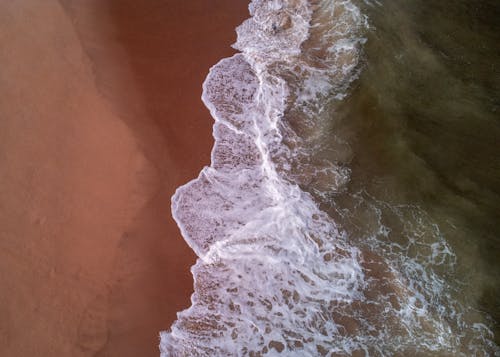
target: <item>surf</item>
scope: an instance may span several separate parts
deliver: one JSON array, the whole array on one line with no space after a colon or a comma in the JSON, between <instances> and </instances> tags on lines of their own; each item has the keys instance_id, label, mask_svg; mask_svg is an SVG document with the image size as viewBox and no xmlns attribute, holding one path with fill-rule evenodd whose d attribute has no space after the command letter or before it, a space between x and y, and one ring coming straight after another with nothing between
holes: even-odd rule
<instances>
[{"instance_id":1,"label":"surf","mask_svg":"<svg viewBox=\"0 0 500 357\"><path fill-rule=\"evenodd\" d=\"M452 298L440 267L453 268L454 254L438 228L420 207L405 204L392 206L362 191L349 194L349 204L337 202L336 195L347 190L350 179L350 161L353 154L340 132L325 141L334 124L337 107L348 95L362 68L363 32L369 25L359 8L351 1L275 1L253 0L249 6L250 18L236 29L238 39L234 47L241 52L223 60L211 68L203 86L202 99L214 119L213 135L215 140L210 166L203 168L197 178L178 189L172 198L172 213L186 241L199 258L192 268L194 287L190 308L179 313L169 332L161 332L161 356L207 356L260 355L319 356L410 354L420 353L458 355L470 352L474 346L458 334L463 309ZM352 227L359 218L371 224L355 233ZM477 340L483 336L479 328L471 338ZM395 236L394 221L402 227Z\"/></svg>"}]
</instances>

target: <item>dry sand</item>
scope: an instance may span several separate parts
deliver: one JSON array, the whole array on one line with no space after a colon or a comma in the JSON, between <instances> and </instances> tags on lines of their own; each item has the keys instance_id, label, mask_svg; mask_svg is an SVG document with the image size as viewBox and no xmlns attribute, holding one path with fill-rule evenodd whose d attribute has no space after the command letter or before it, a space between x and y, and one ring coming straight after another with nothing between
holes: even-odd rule
<instances>
[{"instance_id":1,"label":"dry sand","mask_svg":"<svg viewBox=\"0 0 500 357\"><path fill-rule=\"evenodd\" d=\"M234 27L247 16L247 0L91 0L0 1L0 356L158 356L158 332L168 328L178 311L188 306L192 283L189 268L196 258L182 239L170 215L170 197L177 186L196 176L202 166L208 163L212 142L210 117L200 101L201 85L209 67L232 52L229 46L235 40Z\"/></svg>"}]
</instances>

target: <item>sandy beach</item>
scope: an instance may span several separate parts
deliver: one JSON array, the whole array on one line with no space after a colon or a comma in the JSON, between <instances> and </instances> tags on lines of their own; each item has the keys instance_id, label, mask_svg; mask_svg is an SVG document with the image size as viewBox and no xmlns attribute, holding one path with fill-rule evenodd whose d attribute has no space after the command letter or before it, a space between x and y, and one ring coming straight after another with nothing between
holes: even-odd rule
<instances>
[{"instance_id":1,"label":"sandy beach","mask_svg":"<svg viewBox=\"0 0 500 357\"><path fill-rule=\"evenodd\" d=\"M189 269L196 257L183 240L170 214L170 198L177 187L195 177L208 161L212 144L210 115L200 100L202 82L210 66L234 52L229 45L235 41L234 29L247 15L247 0L135 1L23 0L1 2L0 7L0 212L0 356L158 356L158 333L171 325L176 312L188 307L193 283Z\"/></svg>"}]
</instances>

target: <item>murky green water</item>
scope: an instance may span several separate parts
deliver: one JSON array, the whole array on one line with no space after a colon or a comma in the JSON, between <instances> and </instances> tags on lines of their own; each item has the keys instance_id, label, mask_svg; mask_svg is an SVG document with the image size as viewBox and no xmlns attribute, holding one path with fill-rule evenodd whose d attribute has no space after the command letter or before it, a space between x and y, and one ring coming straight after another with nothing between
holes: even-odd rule
<instances>
[{"instance_id":1,"label":"murky green water","mask_svg":"<svg viewBox=\"0 0 500 357\"><path fill-rule=\"evenodd\" d=\"M495 332L496 344L500 342L500 206L500 18L500 1L450 1L396 0L383 2L379 5L362 5L371 27L367 32L364 69L350 97L342 106L334 130L348 140L353 153L350 165L353 171L348 193L364 190L378 199L395 203L408 203L420 205L438 226L457 256L455 277L460 283L455 285L460 301L472 307ZM342 203L342 195L336 199Z\"/></svg>"}]
</instances>

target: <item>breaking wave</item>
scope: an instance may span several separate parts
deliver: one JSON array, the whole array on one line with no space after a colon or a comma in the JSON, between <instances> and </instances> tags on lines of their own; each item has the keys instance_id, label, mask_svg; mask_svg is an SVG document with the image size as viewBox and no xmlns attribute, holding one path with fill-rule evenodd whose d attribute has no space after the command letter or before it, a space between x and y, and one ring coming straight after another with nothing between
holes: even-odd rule
<instances>
[{"instance_id":1,"label":"breaking wave","mask_svg":"<svg viewBox=\"0 0 500 357\"><path fill-rule=\"evenodd\" d=\"M191 308L179 313L170 331L161 333L161 356L253 356L272 355L301 356L388 355L470 355L494 350L486 325L467 323L465 310L455 299L444 275L454 266L454 255L437 226L419 207L408 205L390 205L362 192L351 194L350 206L335 204L335 195L346 190L350 178L349 147L340 135L330 137L326 147L324 136L331 124L336 105L347 95L360 70L366 19L352 1L254 0L249 6L251 17L237 28L238 39L234 47L242 52L222 60L211 69L203 85L203 100L215 121L213 132L215 140L210 166L204 168L196 179L178 189L172 199L172 212L184 238L199 258L192 270L195 282ZM319 208L327 202L331 212Z\"/></svg>"}]
</instances>

